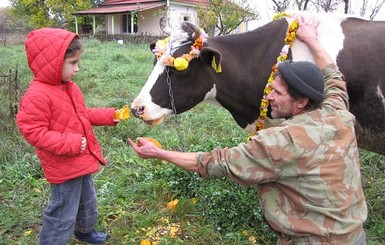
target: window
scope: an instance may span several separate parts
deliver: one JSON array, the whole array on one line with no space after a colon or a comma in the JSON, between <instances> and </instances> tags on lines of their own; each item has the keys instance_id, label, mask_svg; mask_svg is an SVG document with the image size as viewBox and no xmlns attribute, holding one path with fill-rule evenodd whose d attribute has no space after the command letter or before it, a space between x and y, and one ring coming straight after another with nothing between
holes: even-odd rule
<instances>
[{"instance_id":1,"label":"window","mask_svg":"<svg viewBox=\"0 0 385 245\"><path fill-rule=\"evenodd\" d=\"M122 17L122 33L136 33L138 31L137 22L137 15L136 17L135 13L130 13L126 14L123 14ZM132 17L131 19L132 14L134 14L133 23L133 30L131 30L131 25Z\"/></svg>"},{"instance_id":2,"label":"window","mask_svg":"<svg viewBox=\"0 0 385 245\"><path fill-rule=\"evenodd\" d=\"M190 21L190 16L183 16L183 21Z\"/></svg>"}]
</instances>

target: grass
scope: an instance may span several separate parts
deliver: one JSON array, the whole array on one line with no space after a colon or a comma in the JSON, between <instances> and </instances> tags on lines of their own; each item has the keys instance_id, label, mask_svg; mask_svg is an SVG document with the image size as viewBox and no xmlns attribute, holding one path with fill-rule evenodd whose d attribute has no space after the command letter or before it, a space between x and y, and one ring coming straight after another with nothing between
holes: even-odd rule
<instances>
[{"instance_id":1,"label":"grass","mask_svg":"<svg viewBox=\"0 0 385 245\"><path fill-rule=\"evenodd\" d=\"M158 241L158 245L163 244L185 244L189 245L210 244L250 244L255 238L255 244L275 244L275 237L263 221L258 202L255 188L239 186L227 180L202 180L196 175L179 169L164 161L140 159L127 144L126 139L146 136L158 139L166 149L181 149L181 142L187 151L207 151L217 146L221 147L235 145L246 140L247 134L238 127L227 111L209 104L202 104L177 117L177 121L170 119L158 127L148 127L134 117L116 127L99 127L94 129L109 164L94 175L99 205L98 229L109 231L113 236L106 244L139 244L143 240ZM0 135L0 244L36 244L43 211L49 199L50 190L41 170L39 160L36 156L32 147L22 138L14 124L14 119L7 116L6 106L1 108L2 128ZM120 107L131 102L139 92L152 69L152 56L147 45L120 45L116 43L101 43L95 40L84 40L85 52L80 63L81 70L75 79L83 91L88 106L111 106ZM385 223L384 194L385 178L385 157L371 152L361 151L361 159L364 189L369 209L369 216L365 224L369 244L385 244ZM0 71L5 72L18 66L22 90L26 89L31 78L31 73L27 66L23 45L13 45L8 47L0 47ZM175 209L168 209L166 204L176 199L180 200ZM82 244L75 240L70 240L69 245ZM6 93L4 86L0 86L2 95ZM4 95L0 100L5 105Z\"/></svg>"}]
</instances>

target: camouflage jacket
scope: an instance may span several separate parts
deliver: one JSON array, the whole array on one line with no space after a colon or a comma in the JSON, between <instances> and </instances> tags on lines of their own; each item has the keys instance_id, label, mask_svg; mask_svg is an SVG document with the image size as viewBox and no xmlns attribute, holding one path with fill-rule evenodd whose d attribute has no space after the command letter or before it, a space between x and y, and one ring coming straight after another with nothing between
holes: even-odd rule
<instances>
[{"instance_id":1,"label":"camouflage jacket","mask_svg":"<svg viewBox=\"0 0 385 245\"><path fill-rule=\"evenodd\" d=\"M325 99L321 108L294 116L275 127L260 130L249 142L241 144L233 148L215 149L208 153L198 153L197 157L200 176L206 178L227 176L239 184L248 185L257 185L260 202L266 219L271 228L282 238L287 238L302 244L309 243L313 244L329 241L340 241L340 244L351 244L359 239L363 232L362 225L367 216L367 208L362 188L358 150L354 129L355 118L348 110L348 97L345 83L342 79L342 75L332 64L323 69L325 81Z\"/></svg>"}]
</instances>

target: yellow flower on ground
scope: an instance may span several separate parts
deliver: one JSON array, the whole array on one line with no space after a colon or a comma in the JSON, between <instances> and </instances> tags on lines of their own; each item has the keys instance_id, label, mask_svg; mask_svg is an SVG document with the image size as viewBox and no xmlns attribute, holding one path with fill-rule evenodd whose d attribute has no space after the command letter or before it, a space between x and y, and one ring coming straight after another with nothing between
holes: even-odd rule
<instances>
[{"instance_id":1,"label":"yellow flower on ground","mask_svg":"<svg viewBox=\"0 0 385 245\"><path fill-rule=\"evenodd\" d=\"M150 241L146 239L147 240L141 240L140 245L152 245Z\"/></svg>"},{"instance_id":2,"label":"yellow flower on ground","mask_svg":"<svg viewBox=\"0 0 385 245\"><path fill-rule=\"evenodd\" d=\"M167 209L175 209L179 201L180 200L176 199L172 201L167 204Z\"/></svg>"},{"instance_id":3,"label":"yellow flower on ground","mask_svg":"<svg viewBox=\"0 0 385 245\"><path fill-rule=\"evenodd\" d=\"M191 200L192 204L196 204L197 202L197 198L191 198Z\"/></svg>"},{"instance_id":4,"label":"yellow flower on ground","mask_svg":"<svg viewBox=\"0 0 385 245\"><path fill-rule=\"evenodd\" d=\"M254 236L250 236L248 239L251 245L252 244L256 244L256 240Z\"/></svg>"},{"instance_id":5,"label":"yellow flower on ground","mask_svg":"<svg viewBox=\"0 0 385 245\"><path fill-rule=\"evenodd\" d=\"M170 227L170 237L175 237L177 233L179 230L179 229L180 228L174 226Z\"/></svg>"}]
</instances>

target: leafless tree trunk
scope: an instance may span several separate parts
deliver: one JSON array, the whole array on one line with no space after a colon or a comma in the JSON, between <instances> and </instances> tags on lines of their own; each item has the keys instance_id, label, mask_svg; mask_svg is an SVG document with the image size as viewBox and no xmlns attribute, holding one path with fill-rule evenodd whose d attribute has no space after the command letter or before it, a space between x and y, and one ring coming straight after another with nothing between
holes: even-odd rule
<instances>
[{"instance_id":1,"label":"leafless tree trunk","mask_svg":"<svg viewBox=\"0 0 385 245\"><path fill-rule=\"evenodd\" d=\"M343 0L344 2L344 14L347 14L349 9L349 0Z\"/></svg>"}]
</instances>

